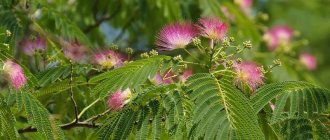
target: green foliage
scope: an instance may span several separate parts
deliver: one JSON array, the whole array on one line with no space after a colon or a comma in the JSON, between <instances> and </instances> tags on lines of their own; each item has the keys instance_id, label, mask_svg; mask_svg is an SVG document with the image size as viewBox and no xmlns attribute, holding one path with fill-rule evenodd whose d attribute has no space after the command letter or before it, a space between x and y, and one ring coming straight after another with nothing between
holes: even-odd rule
<instances>
[{"instance_id":1,"label":"green foliage","mask_svg":"<svg viewBox=\"0 0 330 140\"><path fill-rule=\"evenodd\" d=\"M295 82L291 81L289 82L285 82L269 84L262 87L256 91L255 95L251 97L251 101L253 104L254 109L258 112L270 101L275 98L276 102L275 103L275 109L272 115L271 124L276 123L281 120L285 119L306 117L311 118L315 116L315 114L323 113L329 109L330 94L329 90L304 82Z\"/></svg>"},{"instance_id":2,"label":"green foliage","mask_svg":"<svg viewBox=\"0 0 330 140\"><path fill-rule=\"evenodd\" d=\"M128 64L123 67L107 72L105 72L99 75L95 76L89 80L89 83L94 83L99 82L95 87L92 92L95 94L99 94L100 98L102 99L108 96L108 93L111 92L118 91L116 90L121 89L123 90L129 87L133 88L145 82L148 78L152 78L156 73L161 65L163 60L169 58L165 56L156 56L151 58L139 60Z\"/></svg>"},{"instance_id":3,"label":"green foliage","mask_svg":"<svg viewBox=\"0 0 330 140\"><path fill-rule=\"evenodd\" d=\"M183 139L187 138L187 131L189 119L186 117L189 117L191 110L190 108L191 104L185 98L185 93L176 91L175 90L177 87L174 85L167 85L163 86L152 88L147 89L138 94L132 104L127 106L129 107L124 110L119 112L116 112L110 116L113 121L109 122L110 121L105 120L105 124L98 132L99 139L126 139L130 134L135 135L137 139L160 139L163 137L169 137L179 139ZM135 105L143 103L145 105L139 106Z\"/></svg>"},{"instance_id":4,"label":"green foliage","mask_svg":"<svg viewBox=\"0 0 330 140\"><path fill-rule=\"evenodd\" d=\"M39 134L43 135L45 139L64 139L64 135L62 129L58 126L57 122L54 117L50 115L47 109L43 107L43 106L34 96L29 94L30 93L18 93L15 95L22 100L23 101L21 101L26 111L29 122L33 126L37 128Z\"/></svg>"},{"instance_id":5,"label":"green foliage","mask_svg":"<svg viewBox=\"0 0 330 140\"><path fill-rule=\"evenodd\" d=\"M225 81L221 80L217 80L213 75L207 74L197 74L188 79L188 88L194 91L190 95L196 104L194 111L193 119L195 123L198 123L195 129L195 138L202 137L207 137L213 139L215 138L220 139L264 139L264 135L258 125L257 117L251 104L247 98L238 90L230 84Z\"/></svg>"},{"instance_id":6,"label":"green foliage","mask_svg":"<svg viewBox=\"0 0 330 140\"><path fill-rule=\"evenodd\" d=\"M0 129L1 133L0 137L1 139L16 140L18 137L17 131L15 125L15 118L12 113L9 107L2 96L0 96L0 125L1 123Z\"/></svg>"}]
</instances>

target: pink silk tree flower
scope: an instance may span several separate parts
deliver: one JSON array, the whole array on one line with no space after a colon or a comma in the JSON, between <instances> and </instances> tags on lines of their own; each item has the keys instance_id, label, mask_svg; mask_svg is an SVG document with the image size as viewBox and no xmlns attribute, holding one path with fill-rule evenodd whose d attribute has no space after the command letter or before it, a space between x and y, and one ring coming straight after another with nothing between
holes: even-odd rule
<instances>
[{"instance_id":1,"label":"pink silk tree flower","mask_svg":"<svg viewBox=\"0 0 330 140\"><path fill-rule=\"evenodd\" d=\"M107 103L108 107L113 110L116 111L117 111L121 110L124 106L126 104L130 101L132 94L129 88L127 88L127 89L123 91L120 89L111 96L109 96Z\"/></svg>"},{"instance_id":2,"label":"pink silk tree flower","mask_svg":"<svg viewBox=\"0 0 330 140\"><path fill-rule=\"evenodd\" d=\"M35 41L34 45L35 43L35 48L39 50L44 50L46 47L46 40L43 38L39 36L35 39L34 43Z\"/></svg>"},{"instance_id":3,"label":"pink silk tree flower","mask_svg":"<svg viewBox=\"0 0 330 140\"><path fill-rule=\"evenodd\" d=\"M104 51L101 51L97 53L94 54L94 59L95 63L105 68L113 68L111 67L117 68L123 65L123 64L127 59L124 55L119 53L112 50L108 50Z\"/></svg>"},{"instance_id":4,"label":"pink silk tree flower","mask_svg":"<svg viewBox=\"0 0 330 140\"><path fill-rule=\"evenodd\" d=\"M239 84L243 83L247 85L254 91L261 85L263 84L263 81L264 77L263 73L256 63L248 61L243 62L234 64L234 70L236 73L235 84L237 85L241 85Z\"/></svg>"},{"instance_id":5,"label":"pink silk tree flower","mask_svg":"<svg viewBox=\"0 0 330 140\"><path fill-rule=\"evenodd\" d=\"M183 82L186 82L189 77L192 76L193 72L192 69L188 69L184 71L180 77L179 75L179 80Z\"/></svg>"},{"instance_id":6,"label":"pink silk tree flower","mask_svg":"<svg viewBox=\"0 0 330 140\"><path fill-rule=\"evenodd\" d=\"M193 24L189 22L177 22L179 23L174 23L166 25L163 27L157 37L157 38L155 45L158 46L159 50L172 50L176 49L183 48L187 45L192 42L192 39L198 35L198 33Z\"/></svg>"},{"instance_id":7,"label":"pink silk tree flower","mask_svg":"<svg viewBox=\"0 0 330 140\"><path fill-rule=\"evenodd\" d=\"M283 25L277 25L279 26L275 26L272 28L267 32L265 34L263 37L263 38L266 42L269 50L272 51L273 51L280 45L285 45L289 44L293 36L293 30L287 26Z\"/></svg>"},{"instance_id":8,"label":"pink silk tree flower","mask_svg":"<svg viewBox=\"0 0 330 140\"><path fill-rule=\"evenodd\" d=\"M311 71L316 69L317 68L317 64L315 56L312 55L308 53L303 53L299 56L301 57L299 58L301 63L309 70Z\"/></svg>"},{"instance_id":9,"label":"pink silk tree flower","mask_svg":"<svg viewBox=\"0 0 330 140\"><path fill-rule=\"evenodd\" d=\"M253 0L235 0L235 3L240 6L241 10L248 16L251 16L252 12Z\"/></svg>"},{"instance_id":10,"label":"pink silk tree flower","mask_svg":"<svg viewBox=\"0 0 330 140\"><path fill-rule=\"evenodd\" d=\"M11 60L6 60L3 66L3 69L5 73L8 77L12 86L17 90L21 89L25 84L26 84L27 80L22 69L20 65L16 63Z\"/></svg>"},{"instance_id":11,"label":"pink silk tree flower","mask_svg":"<svg viewBox=\"0 0 330 140\"><path fill-rule=\"evenodd\" d=\"M171 71L167 71L163 74L165 75L163 77L158 71L156 74L152 79L150 79L152 83L154 83L156 85L166 84L170 84L174 82L172 78L170 78L174 75L173 74Z\"/></svg>"},{"instance_id":12,"label":"pink silk tree flower","mask_svg":"<svg viewBox=\"0 0 330 140\"><path fill-rule=\"evenodd\" d=\"M33 39L24 39L18 44L21 46L23 53L30 56L34 55L37 51L41 51L45 50L46 46L46 40L39 36L37 38L32 40Z\"/></svg>"},{"instance_id":13,"label":"pink silk tree flower","mask_svg":"<svg viewBox=\"0 0 330 140\"><path fill-rule=\"evenodd\" d=\"M199 20L199 24L198 26L200 30L200 34L205 37L216 41L222 39L226 34L228 28L226 24L220 21L218 18L214 17L207 17L203 18L200 18Z\"/></svg>"},{"instance_id":14,"label":"pink silk tree flower","mask_svg":"<svg viewBox=\"0 0 330 140\"><path fill-rule=\"evenodd\" d=\"M87 56L87 49L82 45L78 42L76 41L72 42L68 42L63 40L61 40L61 43L63 48L63 52L65 56L66 57L71 60L75 62L80 62L84 61L84 60Z\"/></svg>"}]
</instances>

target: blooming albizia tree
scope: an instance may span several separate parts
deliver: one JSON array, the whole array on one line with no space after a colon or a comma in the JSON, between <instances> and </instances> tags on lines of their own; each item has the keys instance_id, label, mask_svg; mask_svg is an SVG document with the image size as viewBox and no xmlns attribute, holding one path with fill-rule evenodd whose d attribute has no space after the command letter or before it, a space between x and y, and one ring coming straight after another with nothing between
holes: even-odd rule
<instances>
[{"instance_id":1,"label":"blooming albizia tree","mask_svg":"<svg viewBox=\"0 0 330 140\"><path fill-rule=\"evenodd\" d=\"M12 86L13 87L17 90L19 90L26 84L27 80L22 69L20 65L16 63L12 60L6 60L6 62L4 62L3 69L9 80Z\"/></svg>"},{"instance_id":2,"label":"blooming albizia tree","mask_svg":"<svg viewBox=\"0 0 330 140\"><path fill-rule=\"evenodd\" d=\"M172 50L176 49L183 48L190 43L191 43L193 38L197 36L198 32L194 26L191 22L179 22L175 23L169 24L163 27L157 37L156 44L159 48L159 50Z\"/></svg>"}]
</instances>

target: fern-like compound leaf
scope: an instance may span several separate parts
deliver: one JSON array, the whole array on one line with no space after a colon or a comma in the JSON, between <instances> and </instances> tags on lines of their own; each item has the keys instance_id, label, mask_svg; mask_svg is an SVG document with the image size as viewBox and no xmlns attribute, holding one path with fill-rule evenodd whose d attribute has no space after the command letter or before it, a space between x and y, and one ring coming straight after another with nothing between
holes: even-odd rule
<instances>
[{"instance_id":1,"label":"fern-like compound leaf","mask_svg":"<svg viewBox=\"0 0 330 140\"><path fill-rule=\"evenodd\" d=\"M192 91L190 95L196 104L194 108L193 121L195 126L192 130L191 135L195 138L204 138L206 137L212 139L264 139L263 133L259 127L256 114L254 114L254 111L248 99L238 90L230 83L226 80L219 80L211 74L205 73L202 73L191 76L188 80L188 89Z\"/></svg>"}]
</instances>

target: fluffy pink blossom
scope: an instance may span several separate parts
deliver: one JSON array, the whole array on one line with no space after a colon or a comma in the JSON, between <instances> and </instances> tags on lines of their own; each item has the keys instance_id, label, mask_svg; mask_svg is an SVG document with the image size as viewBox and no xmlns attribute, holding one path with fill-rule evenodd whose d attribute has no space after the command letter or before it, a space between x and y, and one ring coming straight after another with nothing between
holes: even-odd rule
<instances>
[{"instance_id":1,"label":"fluffy pink blossom","mask_svg":"<svg viewBox=\"0 0 330 140\"><path fill-rule=\"evenodd\" d=\"M242 11L248 16L250 16L252 14L252 10L253 0L235 0L235 3L239 5Z\"/></svg>"},{"instance_id":2,"label":"fluffy pink blossom","mask_svg":"<svg viewBox=\"0 0 330 140\"><path fill-rule=\"evenodd\" d=\"M263 37L263 38L266 42L269 49L271 51L275 50L278 46L282 44L283 45L287 45L291 40L293 36L293 30L287 26L283 25L277 25L279 26L275 26L272 28L267 32L265 34Z\"/></svg>"},{"instance_id":3,"label":"fluffy pink blossom","mask_svg":"<svg viewBox=\"0 0 330 140\"><path fill-rule=\"evenodd\" d=\"M75 62L80 62L84 61L87 56L87 48L86 50L85 46L81 45L80 43L76 41L72 42L68 42L63 40L61 40L61 43L63 48L63 52L65 56L66 57L71 60Z\"/></svg>"},{"instance_id":4,"label":"fluffy pink blossom","mask_svg":"<svg viewBox=\"0 0 330 140\"><path fill-rule=\"evenodd\" d=\"M11 85L17 90L21 89L26 83L27 81L22 69L21 66L11 60L6 60L3 66L4 71L10 81Z\"/></svg>"},{"instance_id":5,"label":"fluffy pink blossom","mask_svg":"<svg viewBox=\"0 0 330 140\"><path fill-rule=\"evenodd\" d=\"M132 94L129 88L127 88L127 89L123 91L120 89L111 96L109 96L107 103L109 108L115 111L117 111L123 108L125 104L127 104L129 102L132 95L130 94Z\"/></svg>"},{"instance_id":6,"label":"fluffy pink blossom","mask_svg":"<svg viewBox=\"0 0 330 140\"><path fill-rule=\"evenodd\" d=\"M315 70L317 66L316 58L312 55L308 53L304 53L300 55L300 62L309 70Z\"/></svg>"},{"instance_id":7,"label":"fluffy pink blossom","mask_svg":"<svg viewBox=\"0 0 330 140\"><path fill-rule=\"evenodd\" d=\"M21 46L23 53L30 56L34 55L37 51L41 51L45 49L46 47L46 40L39 36L37 38L32 40L30 39L24 39L18 44Z\"/></svg>"},{"instance_id":8,"label":"fluffy pink blossom","mask_svg":"<svg viewBox=\"0 0 330 140\"><path fill-rule=\"evenodd\" d=\"M202 37L203 36L207 38L215 40L219 40L223 38L225 35L227 31L227 25L219 20L218 18L214 17L207 17L199 19L199 23L198 27L199 27Z\"/></svg>"},{"instance_id":9,"label":"fluffy pink blossom","mask_svg":"<svg viewBox=\"0 0 330 140\"><path fill-rule=\"evenodd\" d=\"M151 80L151 82L152 82L156 85L166 84L170 84L173 83L173 78L172 80L173 73L170 71L166 71L163 75L163 77L158 71L156 74Z\"/></svg>"},{"instance_id":10,"label":"fluffy pink blossom","mask_svg":"<svg viewBox=\"0 0 330 140\"><path fill-rule=\"evenodd\" d=\"M198 33L195 28L193 24L189 22L177 22L179 23L175 23L169 24L163 27L157 37L156 44L159 48L161 50L172 50L180 48L183 48L190 43L191 43L192 39L198 35Z\"/></svg>"},{"instance_id":11,"label":"fluffy pink blossom","mask_svg":"<svg viewBox=\"0 0 330 140\"><path fill-rule=\"evenodd\" d=\"M179 75L179 80L183 82L187 82L186 81L191 75L192 77L193 72L192 69L188 69L184 71L180 77Z\"/></svg>"},{"instance_id":12,"label":"fluffy pink blossom","mask_svg":"<svg viewBox=\"0 0 330 140\"><path fill-rule=\"evenodd\" d=\"M94 59L96 63L97 64L105 68L109 68L114 67L116 68L122 66L124 62L125 60L126 62L126 57L122 54L121 53L110 50L104 50L106 51L101 51L97 53L94 54Z\"/></svg>"},{"instance_id":13,"label":"fluffy pink blossom","mask_svg":"<svg viewBox=\"0 0 330 140\"><path fill-rule=\"evenodd\" d=\"M257 89L262 83L263 85L263 79L264 77L262 72L260 68L256 63L248 61L243 62L234 64L234 69L236 73L235 83L236 85L240 85L242 83L247 84L253 91Z\"/></svg>"}]
</instances>

